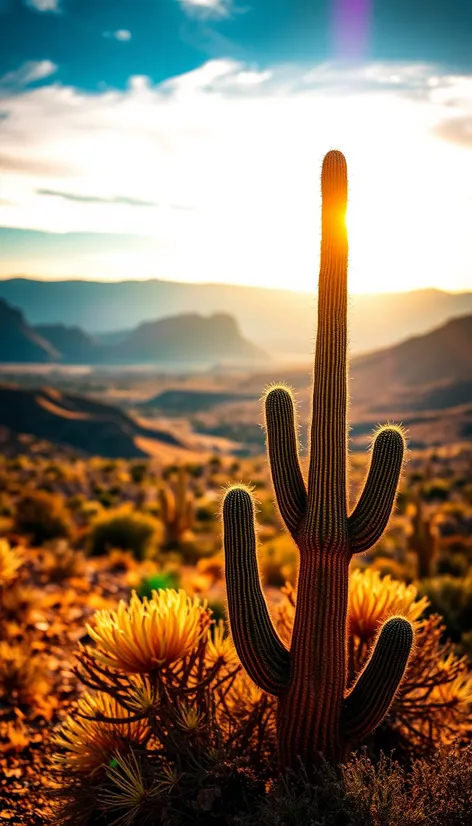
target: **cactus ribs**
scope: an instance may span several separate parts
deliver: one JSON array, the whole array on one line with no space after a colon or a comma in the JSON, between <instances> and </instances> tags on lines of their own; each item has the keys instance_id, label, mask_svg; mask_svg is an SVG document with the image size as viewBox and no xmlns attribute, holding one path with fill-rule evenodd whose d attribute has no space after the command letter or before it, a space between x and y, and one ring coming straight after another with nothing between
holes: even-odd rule
<instances>
[{"instance_id":1,"label":"cactus ribs","mask_svg":"<svg viewBox=\"0 0 472 826\"><path fill-rule=\"evenodd\" d=\"M367 663L352 687L347 685L346 650L349 567L352 555L365 551L378 541L387 525L395 499L404 456L405 438L399 426L380 427L374 439L370 466L362 494L350 516L347 511L347 285L348 243L345 216L347 204L347 166L342 152L332 150L324 157L321 180L322 196L322 235L309 468L306 481L299 463L294 399L285 385L269 387L264 399L269 460L278 507L286 526L298 546L300 559L295 619L290 650L280 640L270 618L258 571L253 499L250 489L242 484L228 488L223 503L223 518L228 609L232 635L240 660L258 687L278 697L277 730L281 770L298 769L300 759L310 773L322 756L335 764L382 722L403 677L413 642L413 626L405 617L390 617L381 629Z\"/></svg>"}]
</instances>

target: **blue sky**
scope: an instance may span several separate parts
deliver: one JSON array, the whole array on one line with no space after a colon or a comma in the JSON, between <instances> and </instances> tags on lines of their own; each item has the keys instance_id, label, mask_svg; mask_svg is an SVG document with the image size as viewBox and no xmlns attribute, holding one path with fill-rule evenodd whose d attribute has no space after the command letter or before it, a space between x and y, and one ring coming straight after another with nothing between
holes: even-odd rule
<instances>
[{"instance_id":1,"label":"blue sky","mask_svg":"<svg viewBox=\"0 0 472 826\"><path fill-rule=\"evenodd\" d=\"M465 0L247 0L0 0L0 276L22 273L43 277L132 278L150 277L255 283L309 290L316 267L316 228L319 210L318 177L322 154L334 145L346 151L351 177L350 218L352 289L366 291L433 285L451 289L472 288L472 242L468 240L472 209L472 6ZM391 250L381 276L378 269L389 246Z\"/></svg>"},{"instance_id":2,"label":"blue sky","mask_svg":"<svg viewBox=\"0 0 472 826\"><path fill-rule=\"evenodd\" d=\"M29 0L0 0L3 11L0 33L0 73L4 74L27 60L50 60L58 65L57 79L64 83L92 90L104 83L124 88L130 75L147 75L155 82L195 69L208 58L229 57L265 66L288 61L312 63L335 57L334 19L343 2L338 0L237 0L233 3L216 0L203 3L180 0ZM464 0L350 0L344 6L368 7L370 33L365 56L372 60L433 61L464 69L472 69L472 4ZM129 41L103 36L105 32L131 32Z\"/></svg>"}]
</instances>

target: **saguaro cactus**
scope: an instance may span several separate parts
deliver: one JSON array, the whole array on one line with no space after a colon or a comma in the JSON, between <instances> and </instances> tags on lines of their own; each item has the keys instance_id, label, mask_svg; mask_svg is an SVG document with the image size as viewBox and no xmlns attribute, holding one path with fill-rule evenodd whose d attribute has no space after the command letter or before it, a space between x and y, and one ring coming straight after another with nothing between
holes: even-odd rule
<instances>
[{"instance_id":1,"label":"saguaro cactus","mask_svg":"<svg viewBox=\"0 0 472 826\"><path fill-rule=\"evenodd\" d=\"M223 504L223 518L228 609L232 635L240 659L252 679L262 689L278 697L277 727L281 770L298 767L300 758L309 772L321 755L331 762L341 761L349 749L377 727L387 712L404 674L413 640L413 627L407 619L393 616L383 625L368 661L352 688L346 685L346 635L349 565L352 555L365 551L378 541L386 527L394 502L403 461L405 441L400 427L384 426L375 436L365 487L351 515L347 511L347 269L348 247L345 217L347 202L347 166L342 152L330 151L324 159L321 178L322 198L322 232L312 418L308 477L306 482L299 463L294 401L290 390L282 385L269 388L264 397L269 460L274 488L281 516L298 547L300 559L295 618L290 650L285 647L274 629L260 583L256 552L254 506L250 489L240 484L227 489Z\"/></svg>"},{"instance_id":2,"label":"saguaro cactus","mask_svg":"<svg viewBox=\"0 0 472 826\"><path fill-rule=\"evenodd\" d=\"M416 495L413 501L415 509L412 521L412 532L410 536L409 547L417 554L417 575L419 579L429 578L433 575L437 559L439 548L439 530L434 516L429 515L425 515L423 503L420 490Z\"/></svg>"},{"instance_id":3,"label":"saguaro cactus","mask_svg":"<svg viewBox=\"0 0 472 826\"><path fill-rule=\"evenodd\" d=\"M183 536L192 529L194 522L194 496L188 485L189 476L184 467L179 466L177 476L177 481L174 487L168 485L160 487L159 494L161 515L165 531L164 549L176 549Z\"/></svg>"}]
</instances>

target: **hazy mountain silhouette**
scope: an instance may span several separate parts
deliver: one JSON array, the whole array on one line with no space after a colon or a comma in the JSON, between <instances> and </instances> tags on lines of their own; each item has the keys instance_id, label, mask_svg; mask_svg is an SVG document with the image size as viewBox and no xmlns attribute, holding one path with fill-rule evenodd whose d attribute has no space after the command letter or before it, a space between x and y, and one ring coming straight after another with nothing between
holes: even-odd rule
<instances>
[{"instance_id":1,"label":"hazy mountain silhouette","mask_svg":"<svg viewBox=\"0 0 472 826\"><path fill-rule=\"evenodd\" d=\"M402 423L407 430L411 447L445 444L472 440L472 315L451 320L428 334L412 338L398 345L352 359L350 366L350 439L359 446L364 445L379 424L388 421ZM271 382L284 380L295 389L301 429L301 442L305 447L308 442L306 427L311 407L311 380L307 369L293 369L285 371L282 365L276 364L266 369L243 376L230 377L217 393L202 393L202 407L192 412L201 412L221 404L222 390L233 392L234 401L246 403L244 422L230 416L222 417L220 408L218 416L199 425L206 432L253 444L262 452L264 448L264 431L254 433L245 421L255 421L260 414L260 394ZM175 387L154 398L151 402L169 415L178 415L178 404L182 403L180 415L188 415L186 406L197 407L200 401L194 390L179 389Z\"/></svg>"},{"instance_id":2,"label":"hazy mountain silhouette","mask_svg":"<svg viewBox=\"0 0 472 826\"><path fill-rule=\"evenodd\" d=\"M99 362L106 358L104 349L100 343L94 338L86 333L78 327L68 327L62 324L54 325L39 325L34 328L37 333L51 344L60 355L62 361L73 364L91 364Z\"/></svg>"},{"instance_id":3,"label":"hazy mountain silhouette","mask_svg":"<svg viewBox=\"0 0 472 826\"><path fill-rule=\"evenodd\" d=\"M352 437L368 434L379 422L388 419L402 422L409 432L412 446L437 445L472 439L472 314L453 319L428 334L410 339L394 347L354 359L351 365Z\"/></svg>"},{"instance_id":4,"label":"hazy mountain silhouette","mask_svg":"<svg viewBox=\"0 0 472 826\"><path fill-rule=\"evenodd\" d=\"M458 383L461 387L461 397L467 394L468 381L472 381L472 314L452 319L440 327L424 335L412 338L396 346L357 358L352 361L351 372L354 384L355 393L357 400L372 399L378 391L393 401L406 387L409 393L415 395L424 391L425 386ZM431 389L424 399L433 402L434 394ZM442 404L447 401L443 393Z\"/></svg>"},{"instance_id":5,"label":"hazy mountain silhouette","mask_svg":"<svg viewBox=\"0 0 472 826\"><path fill-rule=\"evenodd\" d=\"M32 329L25 320L22 312L9 306L4 300L0 299L0 361L45 363L54 361L59 358L59 354L52 345L37 332Z\"/></svg>"},{"instance_id":6,"label":"hazy mountain silhouette","mask_svg":"<svg viewBox=\"0 0 472 826\"><path fill-rule=\"evenodd\" d=\"M242 337L235 319L229 314L219 313L206 318L194 313L166 318L153 322L144 323L126 336L122 342L115 345L109 345L106 349L108 359L121 363L152 362L161 362L172 363L213 362L227 359L245 362L250 361L265 362L268 357L265 352Z\"/></svg>"},{"instance_id":7,"label":"hazy mountain silhouette","mask_svg":"<svg viewBox=\"0 0 472 826\"><path fill-rule=\"evenodd\" d=\"M273 354L307 355L313 348L316 277L313 278L313 293L298 293L286 290L215 284L191 284L157 280L112 282L74 281L43 281L21 278L14 278L0 281L0 296L21 309L33 325L58 324L78 326L88 334L127 332L146 321L187 313L231 313L239 323L243 336ZM453 294L432 289L403 293L352 296L350 300L349 336L352 353L357 353L375 350L427 331L452 317L472 311L472 293Z\"/></svg>"},{"instance_id":8,"label":"hazy mountain silhouette","mask_svg":"<svg viewBox=\"0 0 472 826\"><path fill-rule=\"evenodd\" d=\"M173 365L212 364L216 362L251 363L264 363L268 358L268 354L242 336L237 323L230 314L218 313L206 318L194 313L167 318L145 323L121 337L117 343L101 343L78 327L69 327L63 324L39 325L34 329L28 325L21 312L10 307L4 300L0 299L0 362L60 362L68 364L133 364L146 362Z\"/></svg>"}]
</instances>

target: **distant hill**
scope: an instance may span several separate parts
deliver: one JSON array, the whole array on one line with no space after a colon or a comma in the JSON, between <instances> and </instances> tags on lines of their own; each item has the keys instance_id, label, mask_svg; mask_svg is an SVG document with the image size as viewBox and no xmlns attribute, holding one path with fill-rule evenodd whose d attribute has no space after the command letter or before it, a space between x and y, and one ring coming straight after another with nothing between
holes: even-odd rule
<instances>
[{"instance_id":1,"label":"distant hill","mask_svg":"<svg viewBox=\"0 0 472 826\"><path fill-rule=\"evenodd\" d=\"M70 327L60 324L54 325L39 325L34 328L37 334L49 342L60 355L62 361L73 364L93 364L102 361L105 356L104 349L99 342L78 327Z\"/></svg>"},{"instance_id":2,"label":"distant hill","mask_svg":"<svg viewBox=\"0 0 472 826\"><path fill-rule=\"evenodd\" d=\"M194 313L162 319L154 322L143 323L120 343L107 346L106 351L108 360L121 363L146 362L185 363L199 362L212 363L218 360L228 360L240 362L265 362L269 358L265 352L242 337L235 319L230 314L218 313L206 318Z\"/></svg>"},{"instance_id":3,"label":"distant hill","mask_svg":"<svg viewBox=\"0 0 472 826\"><path fill-rule=\"evenodd\" d=\"M28 390L0 384L0 425L16 433L26 433L53 443L67 445L88 454L122 458L145 457L151 452L140 445L153 447L156 453L161 447L186 448L185 444L169 432L144 427L111 405L102 404L78 395L62 393L52 388L40 388L36 390Z\"/></svg>"},{"instance_id":4,"label":"distant hill","mask_svg":"<svg viewBox=\"0 0 472 826\"><path fill-rule=\"evenodd\" d=\"M185 389L166 390L141 403L141 407L155 409L169 416L186 416L210 410L221 404L235 403L245 401L252 401L260 398L260 394L249 394L225 392Z\"/></svg>"},{"instance_id":5,"label":"distant hill","mask_svg":"<svg viewBox=\"0 0 472 826\"><path fill-rule=\"evenodd\" d=\"M396 346L355 359L352 364L352 374L355 384L355 391L358 398L371 397L373 388L393 396L396 388L407 387L419 388L421 386L446 382L461 382L472 380L472 314L452 319L442 326L425 335L414 337Z\"/></svg>"},{"instance_id":6,"label":"distant hill","mask_svg":"<svg viewBox=\"0 0 472 826\"><path fill-rule=\"evenodd\" d=\"M0 299L0 361L8 361L14 363L45 363L57 360L60 356L53 346L38 333L31 328L25 320L22 312L9 306L4 300Z\"/></svg>"},{"instance_id":7,"label":"distant hill","mask_svg":"<svg viewBox=\"0 0 472 826\"><path fill-rule=\"evenodd\" d=\"M357 446L365 445L378 425L387 421L402 423L407 430L411 447L423 447L472 440L472 315L456 318L427 334L412 338L398 345L364 356L353 358L350 365L349 387L350 393L350 441ZM240 420L220 409L217 418L203 417L200 426L204 432L234 439L263 450L265 433L253 431L253 424L259 421L261 409L259 398L264 388L273 381L285 381L295 389L301 432L301 442L305 449L308 441L306 425L309 419L311 404L311 378L307 370L284 370L280 363L263 371L235 377L229 376L224 384L220 377L219 393L232 392L238 402L246 399L245 414ZM254 401L247 399L251 393L258 394ZM161 394L166 404L166 390ZM172 390L173 395L179 391L177 387ZM188 397L183 395L184 407Z\"/></svg>"},{"instance_id":8,"label":"distant hill","mask_svg":"<svg viewBox=\"0 0 472 826\"><path fill-rule=\"evenodd\" d=\"M190 313L231 313L239 323L242 335L271 354L306 358L313 348L316 300L316 272L313 279L313 292L299 293L286 290L215 284L189 284L159 280L114 282L72 281L43 281L21 278L0 280L0 296L21 309L33 325L60 324L79 327L88 334L115 334L106 343L118 343L135 327L149 320ZM350 301L349 336L352 353L363 353L385 347L432 329L452 317L472 312L472 293L455 294L430 289L403 293L351 296Z\"/></svg>"},{"instance_id":9,"label":"distant hill","mask_svg":"<svg viewBox=\"0 0 472 826\"><path fill-rule=\"evenodd\" d=\"M394 347L354 359L351 364L351 413L354 424L352 436L370 433L376 424L386 418L401 421L410 432L410 437L414 444L436 444L472 439L472 315L454 318L426 335L412 338Z\"/></svg>"}]
</instances>

